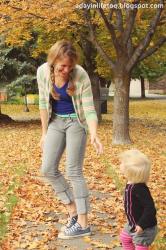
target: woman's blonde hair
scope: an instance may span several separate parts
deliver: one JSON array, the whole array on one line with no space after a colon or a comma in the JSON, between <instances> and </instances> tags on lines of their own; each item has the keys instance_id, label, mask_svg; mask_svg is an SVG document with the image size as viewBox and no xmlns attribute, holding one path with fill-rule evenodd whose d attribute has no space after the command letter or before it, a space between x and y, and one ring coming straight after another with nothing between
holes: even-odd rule
<instances>
[{"instance_id":1,"label":"woman's blonde hair","mask_svg":"<svg viewBox=\"0 0 166 250\"><path fill-rule=\"evenodd\" d=\"M56 61L61 59L65 57L69 57L72 63L75 64L77 63L78 57L76 50L70 41L64 40L59 40L50 48L47 59L48 64L50 68L50 77L52 86L51 87L51 94L54 99L57 100L59 99L59 94L57 93L56 92L54 88L55 79L54 74L54 68ZM74 84L71 80L67 89L67 93L71 96L74 94L75 88Z\"/></svg>"},{"instance_id":2,"label":"woman's blonde hair","mask_svg":"<svg viewBox=\"0 0 166 250\"><path fill-rule=\"evenodd\" d=\"M121 153L119 157L123 166L123 172L128 181L130 181L133 183L146 183L148 180L150 175L151 163L147 156L138 150L136 149L130 149L132 150L128 150L122 153Z\"/></svg>"}]
</instances>

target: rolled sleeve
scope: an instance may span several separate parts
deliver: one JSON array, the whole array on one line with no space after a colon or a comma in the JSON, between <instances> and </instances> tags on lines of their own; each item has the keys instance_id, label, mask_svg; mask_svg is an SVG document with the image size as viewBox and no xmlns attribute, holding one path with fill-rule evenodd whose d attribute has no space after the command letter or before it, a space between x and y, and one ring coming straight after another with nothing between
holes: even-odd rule
<instances>
[{"instance_id":1,"label":"rolled sleeve","mask_svg":"<svg viewBox=\"0 0 166 250\"><path fill-rule=\"evenodd\" d=\"M45 109L47 108L47 104L45 95L44 80L42 77L41 70L40 66L37 70L37 81L39 93L39 109Z\"/></svg>"},{"instance_id":2,"label":"rolled sleeve","mask_svg":"<svg viewBox=\"0 0 166 250\"><path fill-rule=\"evenodd\" d=\"M88 121L93 120L98 121L96 111L94 105L93 95L92 92L91 83L89 77L86 72L86 74L83 81L82 99L82 104L86 120Z\"/></svg>"}]
</instances>

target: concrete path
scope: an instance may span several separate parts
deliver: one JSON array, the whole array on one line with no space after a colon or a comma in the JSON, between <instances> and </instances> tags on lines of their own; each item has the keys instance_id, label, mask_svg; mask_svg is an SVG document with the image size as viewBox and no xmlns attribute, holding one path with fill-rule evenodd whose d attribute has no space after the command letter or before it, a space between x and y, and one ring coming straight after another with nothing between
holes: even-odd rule
<instances>
[{"instance_id":1,"label":"concrete path","mask_svg":"<svg viewBox=\"0 0 166 250\"><path fill-rule=\"evenodd\" d=\"M113 233L114 230L107 230L107 233L99 231L99 226L92 225L92 235L90 236L67 240L63 240L57 239L57 235L52 237L46 243L47 246L46 249L49 250L99 250L97 249L104 250L122 250L121 246L120 248L119 236ZM31 241L35 242L36 241L44 241L45 235L50 232L50 223L56 229L60 230L60 229L63 224L61 222L66 222L66 215L62 213L49 212L44 215L52 222L48 223L38 224L34 221L24 221L24 230L21 236L20 244L24 245L24 241L29 234L34 235L31 237ZM103 229L103 224L110 225L114 229L115 220L109 218L108 214L101 212L102 213L96 212L96 216L101 220L101 225ZM94 199L111 199L111 194L107 194L96 191L91 191L90 196L93 196ZM15 250L24 250L25 248L20 247ZM42 249L37 247L35 250ZM30 247L26 249L31 249Z\"/></svg>"}]
</instances>

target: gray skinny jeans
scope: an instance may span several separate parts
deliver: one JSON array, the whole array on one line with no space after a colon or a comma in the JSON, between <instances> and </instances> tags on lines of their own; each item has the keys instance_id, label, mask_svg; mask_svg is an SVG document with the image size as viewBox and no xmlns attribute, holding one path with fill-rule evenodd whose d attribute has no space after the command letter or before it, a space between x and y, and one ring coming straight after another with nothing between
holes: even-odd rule
<instances>
[{"instance_id":1,"label":"gray skinny jeans","mask_svg":"<svg viewBox=\"0 0 166 250\"><path fill-rule=\"evenodd\" d=\"M83 163L85 152L86 143L87 135L84 128L80 126L77 118L62 118L55 116L49 124L43 148L42 163L41 171L44 176L47 180L52 186L56 194L63 204L69 204L74 201L75 201L78 214L85 214L88 212L89 208L88 189L85 180L83 176ZM67 177L71 185L67 181L59 170L59 162L66 147L66 171ZM69 187L72 186L73 190Z\"/></svg>"}]
</instances>

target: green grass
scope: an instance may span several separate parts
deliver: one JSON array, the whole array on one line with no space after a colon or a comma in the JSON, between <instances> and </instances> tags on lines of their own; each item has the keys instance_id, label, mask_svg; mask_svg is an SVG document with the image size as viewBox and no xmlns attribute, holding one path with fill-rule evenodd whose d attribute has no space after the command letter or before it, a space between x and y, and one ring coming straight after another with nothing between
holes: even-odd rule
<instances>
[{"instance_id":1,"label":"green grass","mask_svg":"<svg viewBox=\"0 0 166 250\"><path fill-rule=\"evenodd\" d=\"M155 243L156 249L161 250L165 250L166 248L166 238L156 238Z\"/></svg>"},{"instance_id":2,"label":"green grass","mask_svg":"<svg viewBox=\"0 0 166 250\"><path fill-rule=\"evenodd\" d=\"M166 156L166 152L164 150L162 153L163 156Z\"/></svg>"},{"instance_id":3,"label":"green grass","mask_svg":"<svg viewBox=\"0 0 166 250\"><path fill-rule=\"evenodd\" d=\"M15 191L20 185L20 177L25 174L26 168L27 167L20 165L19 166L15 166L10 172L11 175L14 176L10 182L6 192L1 195L0 200L5 200L4 206L2 211L0 211L0 243L4 238L5 236L8 231L8 226L11 216L11 215L16 204L18 203L19 199L15 193ZM0 183L0 188L4 187L3 186L3 183ZM0 167L0 171L2 171L2 167Z\"/></svg>"},{"instance_id":4,"label":"green grass","mask_svg":"<svg viewBox=\"0 0 166 250\"><path fill-rule=\"evenodd\" d=\"M125 183L122 179L123 178L120 178L114 167L104 159L105 165L106 167L107 165L107 174L112 177L112 179L117 189L120 190L121 193L123 194Z\"/></svg>"},{"instance_id":5,"label":"green grass","mask_svg":"<svg viewBox=\"0 0 166 250\"><path fill-rule=\"evenodd\" d=\"M12 100L5 101L2 103L6 105L9 104L15 104L19 105L22 104L23 106L24 102L23 100L14 99L10 99Z\"/></svg>"},{"instance_id":6,"label":"green grass","mask_svg":"<svg viewBox=\"0 0 166 250\"><path fill-rule=\"evenodd\" d=\"M18 198L14 193L14 186L12 185L13 186L9 186L9 188L6 194L4 194L6 197L5 211L0 212L0 241L3 240L3 239L7 232L8 228L8 224L10 220L11 214L13 210L13 209L17 203L18 202Z\"/></svg>"}]
</instances>

